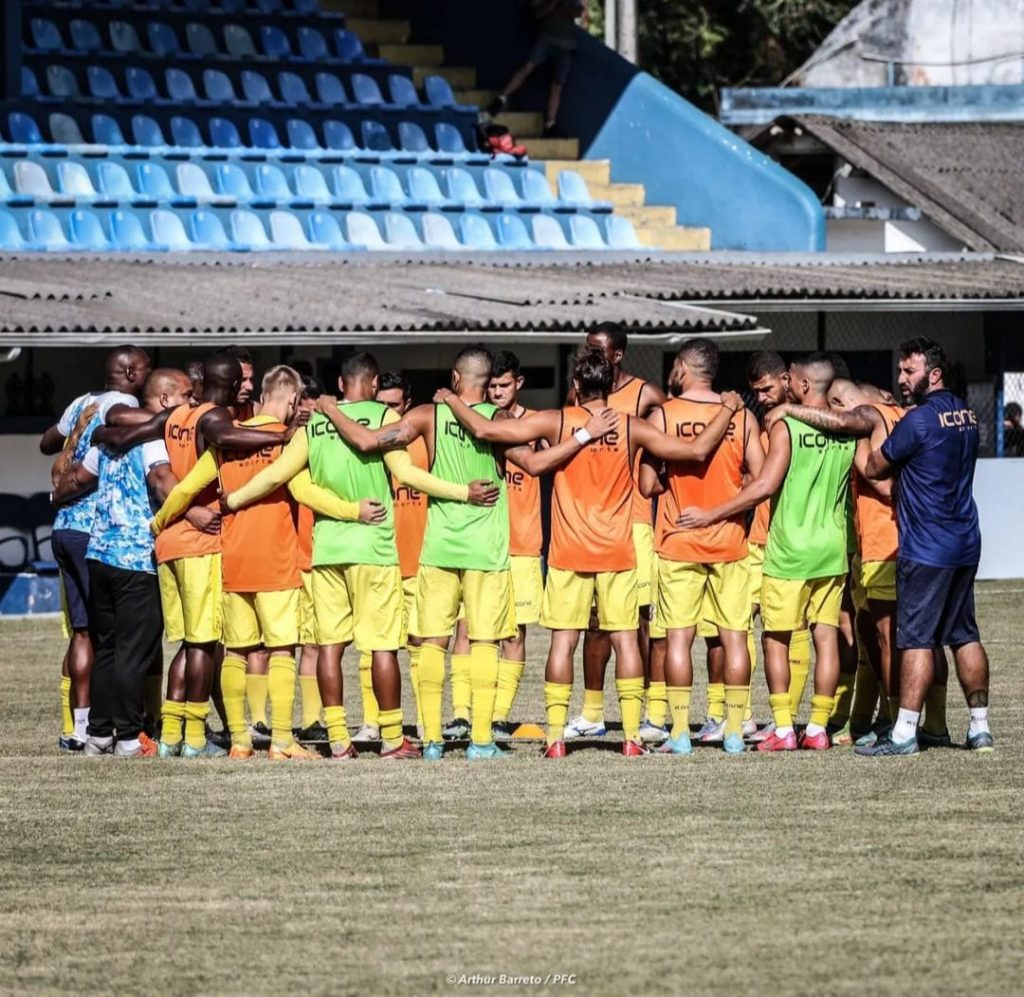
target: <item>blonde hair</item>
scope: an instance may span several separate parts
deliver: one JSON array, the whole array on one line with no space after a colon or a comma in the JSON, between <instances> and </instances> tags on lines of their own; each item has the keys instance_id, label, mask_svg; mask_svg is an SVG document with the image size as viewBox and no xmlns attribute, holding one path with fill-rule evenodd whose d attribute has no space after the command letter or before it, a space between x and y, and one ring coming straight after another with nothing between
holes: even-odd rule
<instances>
[{"instance_id":1,"label":"blonde hair","mask_svg":"<svg viewBox=\"0 0 1024 997\"><path fill-rule=\"evenodd\" d=\"M264 374L261 385L261 396L266 398L287 393L294 393L301 397L303 386L301 375L295 370L289 366L281 364L273 367Z\"/></svg>"}]
</instances>

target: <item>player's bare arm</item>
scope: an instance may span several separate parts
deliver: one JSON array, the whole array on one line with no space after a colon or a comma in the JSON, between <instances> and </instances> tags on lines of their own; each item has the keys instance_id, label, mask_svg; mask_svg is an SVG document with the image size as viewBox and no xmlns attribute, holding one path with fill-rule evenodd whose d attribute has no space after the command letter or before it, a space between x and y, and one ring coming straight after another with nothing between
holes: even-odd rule
<instances>
[{"instance_id":1,"label":"player's bare arm","mask_svg":"<svg viewBox=\"0 0 1024 997\"><path fill-rule=\"evenodd\" d=\"M64 447L65 443L65 438L55 423L45 430L40 438L39 445L39 449L42 454L48 456L52 456L59 453Z\"/></svg>"},{"instance_id":2,"label":"player's bare arm","mask_svg":"<svg viewBox=\"0 0 1024 997\"><path fill-rule=\"evenodd\" d=\"M376 430L371 430L348 417L333 397L325 395L317 400L317 410L328 418L340 435L352 448L361 453L373 453L403 448L421 436L428 436L431 428L429 422L432 417L432 411L429 406L417 406L405 414L399 421Z\"/></svg>"},{"instance_id":3,"label":"player's bare arm","mask_svg":"<svg viewBox=\"0 0 1024 997\"><path fill-rule=\"evenodd\" d=\"M891 480L871 480L867 474L867 464L873 449L874 433L871 439L858 439L854 457L854 465L861 477L861 481L858 487L869 489L881 498L892 499L892 485ZM881 440L878 445L884 440L884 432Z\"/></svg>"},{"instance_id":4,"label":"player's bare arm","mask_svg":"<svg viewBox=\"0 0 1024 997\"><path fill-rule=\"evenodd\" d=\"M770 429L783 418L790 416L820 431L835 434L843 434L859 438L870 436L875 428L881 421L881 417L876 409L869 405L862 405L850 410L822 409L805 406L786 404L778 406L765 414L765 428Z\"/></svg>"},{"instance_id":5,"label":"player's bare arm","mask_svg":"<svg viewBox=\"0 0 1024 997\"><path fill-rule=\"evenodd\" d=\"M761 442L756 420L752 412L746 411L745 428L744 459L744 475L750 481L756 479L760 473L764 464L766 456Z\"/></svg>"},{"instance_id":6,"label":"player's bare arm","mask_svg":"<svg viewBox=\"0 0 1024 997\"><path fill-rule=\"evenodd\" d=\"M536 449L530 446L513 447L505 450L505 458L533 477L538 477L543 474L554 470L569 460L587 445L582 443L573 435L561 442Z\"/></svg>"},{"instance_id":7,"label":"player's bare arm","mask_svg":"<svg viewBox=\"0 0 1024 997\"><path fill-rule=\"evenodd\" d=\"M172 409L166 409L154 415L148 410L118 405L111 408L106 417L106 422L94 431L92 441L95 445L119 452L123 452L135 446L163 438L165 425Z\"/></svg>"},{"instance_id":8,"label":"player's bare arm","mask_svg":"<svg viewBox=\"0 0 1024 997\"><path fill-rule=\"evenodd\" d=\"M638 484L640 492L645 498L650 498L664 493L667 489L667 467L664 461L645 451L641 460ZM652 409L645 419L663 434L666 430L667 426L664 410L660 405Z\"/></svg>"},{"instance_id":9,"label":"player's bare arm","mask_svg":"<svg viewBox=\"0 0 1024 997\"><path fill-rule=\"evenodd\" d=\"M664 391L652 381L646 381L641 389L638 401L638 417L646 419L654 409L665 404L668 399Z\"/></svg>"},{"instance_id":10,"label":"player's bare arm","mask_svg":"<svg viewBox=\"0 0 1024 997\"><path fill-rule=\"evenodd\" d=\"M753 508L776 493L782 485L789 467L791 456L791 444L788 430L784 423L778 423L772 428L769 438L769 449L759 474L729 501L707 510L693 507L682 510L677 520L677 525L688 528L700 528L731 517Z\"/></svg>"},{"instance_id":11,"label":"player's bare arm","mask_svg":"<svg viewBox=\"0 0 1024 997\"><path fill-rule=\"evenodd\" d=\"M722 395L721 407L704 431L694 438L685 440L663 433L647 421L636 419L630 421L631 442L634 447L639 446L655 456L668 461L703 461L707 459L723 438L734 415L744 407L742 400L736 392L727 392Z\"/></svg>"},{"instance_id":12,"label":"player's bare arm","mask_svg":"<svg viewBox=\"0 0 1024 997\"><path fill-rule=\"evenodd\" d=\"M86 494L95 488L99 478L90 472L79 462L73 462L66 470L54 487L51 493L51 504L56 507L66 504Z\"/></svg>"},{"instance_id":13,"label":"player's bare arm","mask_svg":"<svg viewBox=\"0 0 1024 997\"><path fill-rule=\"evenodd\" d=\"M238 451L252 451L275 445L288 443L294 433L291 429L273 432L260 429L237 426L226 408L218 407L208 411L198 421L197 428L206 444L220 448Z\"/></svg>"},{"instance_id":14,"label":"player's bare arm","mask_svg":"<svg viewBox=\"0 0 1024 997\"><path fill-rule=\"evenodd\" d=\"M178 480L167 462L153 467L146 478L151 492L156 502L162 504L177 484Z\"/></svg>"},{"instance_id":15,"label":"player's bare arm","mask_svg":"<svg viewBox=\"0 0 1024 997\"><path fill-rule=\"evenodd\" d=\"M864 476L871 481L881 481L891 478L894 474L896 469L884 455L880 449L873 449L865 463Z\"/></svg>"}]
</instances>

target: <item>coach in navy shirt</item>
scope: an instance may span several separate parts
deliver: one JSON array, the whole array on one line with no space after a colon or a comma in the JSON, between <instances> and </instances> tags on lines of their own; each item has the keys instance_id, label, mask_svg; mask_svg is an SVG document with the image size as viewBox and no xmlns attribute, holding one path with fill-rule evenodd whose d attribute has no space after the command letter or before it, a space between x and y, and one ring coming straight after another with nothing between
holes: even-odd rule
<instances>
[{"instance_id":1,"label":"coach in navy shirt","mask_svg":"<svg viewBox=\"0 0 1024 997\"><path fill-rule=\"evenodd\" d=\"M958 674L972 715L966 747L976 750L992 750L993 743L988 723L988 661L976 624L974 590L981 543L977 509L971 492L979 442L977 415L945 386L950 363L941 347L931 339L917 338L900 345L899 385L906 403L916 405L894 428L879 450L873 451L867 463L867 476L876 479L896 476L895 492L899 533L896 646L899 653L900 711L889 738L877 744L872 754L909 754L917 750L917 727L925 696L934 678L934 648L945 644L953 648Z\"/></svg>"}]
</instances>

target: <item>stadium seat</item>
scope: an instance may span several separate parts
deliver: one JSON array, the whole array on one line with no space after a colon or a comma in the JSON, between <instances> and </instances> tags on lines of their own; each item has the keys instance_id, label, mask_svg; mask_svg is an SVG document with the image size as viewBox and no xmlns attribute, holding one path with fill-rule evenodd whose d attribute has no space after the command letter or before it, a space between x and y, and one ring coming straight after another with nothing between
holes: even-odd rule
<instances>
[{"instance_id":1,"label":"stadium seat","mask_svg":"<svg viewBox=\"0 0 1024 997\"><path fill-rule=\"evenodd\" d=\"M281 210L275 210L270 212L268 219L271 240L276 248L288 250L309 250L323 248L312 244L306 235L302 227L302 223L296 215L290 212Z\"/></svg>"},{"instance_id":2,"label":"stadium seat","mask_svg":"<svg viewBox=\"0 0 1024 997\"><path fill-rule=\"evenodd\" d=\"M244 203L251 201L254 195L249 179L241 167L233 163L218 163L215 171L216 185L218 193L224 196L232 198L239 202Z\"/></svg>"},{"instance_id":3,"label":"stadium seat","mask_svg":"<svg viewBox=\"0 0 1024 997\"><path fill-rule=\"evenodd\" d=\"M289 186L287 178L284 173L278 166L267 164L260 164L253 170L256 194L259 200L271 203L291 203L297 198Z\"/></svg>"},{"instance_id":4,"label":"stadium seat","mask_svg":"<svg viewBox=\"0 0 1024 997\"><path fill-rule=\"evenodd\" d=\"M30 241L34 242L42 249L48 251L68 250L72 248L66 236L56 215L51 211L43 209L33 209L28 214L28 230Z\"/></svg>"},{"instance_id":5,"label":"stadium seat","mask_svg":"<svg viewBox=\"0 0 1024 997\"><path fill-rule=\"evenodd\" d=\"M170 125L173 145L180 148L205 148L206 144L203 141L197 124L192 119L178 115L170 118Z\"/></svg>"},{"instance_id":6,"label":"stadium seat","mask_svg":"<svg viewBox=\"0 0 1024 997\"><path fill-rule=\"evenodd\" d=\"M165 58L183 56L176 33L172 28L163 22L150 21L147 26L147 36L149 44L149 50L153 55Z\"/></svg>"},{"instance_id":7,"label":"stadium seat","mask_svg":"<svg viewBox=\"0 0 1024 997\"><path fill-rule=\"evenodd\" d=\"M148 70L140 67L128 67L125 72L125 80L129 96L135 100L150 103L158 102L160 98L154 81Z\"/></svg>"},{"instance_id":8,"label":"stadium seat","mask_svg":"<svg viewBox=\"0 0 1024 997\"><path fill-rule=\"evenodd\" d=\"M322 123L326 149L336 151L349 152L357 149L356 142L349 126L343 122L334 120L327 120Z\"/></svg>"},{"instance_id":9,"label":"stadium seat","mask_svg":"<svg viewBox=\"0 0 1024 997\"><path fill-rule=\"evenodd\" d=\"M89 65L86 71L88 85L91 96L97 99L118 102L122 102L124 99L113 76L107 68L101 66Z\"/></svg>"},{"instance_id":10,"label":"stadium seat","mask_svg":"<svg viewBox=\"0 0 1024 997\"><path fill-rule=\"evenodd\" d=\"M557 183L558 195L559 200L574 207L595 210L611 211L611 205L604 202L597 202L592 199L586 183L580 174L571 170L562 170L558 175Z\"/></svg>"},{"instance_id":11,"label":"stadium seat","mask_svg":"<svg viewBox=\"0 0 1024 997\"><path fill-rule=\"evenodd\" d=\"M290 42L286 34L279 27L264 25L259 28L260 41L263 52L269 59L280 60L289 60L293 58Z\"/></svg>"},{"instance_id":12,"label":"stadium seat","mask_svg":"<svg viewBox=\"0 0 1024 997\"><path fill-rule=\"evenodd\" d=\"M0 209L0 248L7 251L27 250L30 246L23 237L14 218L9 211Z\"/></svg>"},{"instance_id":13,"label":"stadium seat","mask_svg":"<svg viewBox=\"0 0 1024 997\"><path fill-rule=\"evenodd\" d=\"M8 116L8 129L12 141L17 144L35 145L40 146L44 144L40 131L34 119L29 115L23 112L11 112Z\"/></svg>"},{"instance_id":14,"label":"stadium seat","mask_svg":"<svg viewBox=\"0 0 1024 997\"><path fill-rule=\"evenodd\" d=\"M448 81L443 76L431 75L424 80L424 91L427 103L436 108L447 108L456 107L458 103Z\"/></svg>"},{"instance_id":15,"label":"stadium seat","mask_svg":"<svg viewBox=\"0 0 1024 997\"><path fill-rule=\"evenodd\" d=\"M172 251L187 251L193 248L192 244L187 235L181 220L175 212L165 209L155 209L150 216L150 224L153 242L165 246Z\"/></svg>"},{"instance_id":16,"label":"stadium seat","mask_svg":"<svg viewBox=\"0 0 1024 997\"><path fill-rule=\"evenodd\" d=\"M92 136L94 144L106 146L110 148L122 147L128 145L117 121L108 115L96 113L92 117L91 122Z\"/></svg>"},{"instance_id":17,"label":"stadium seat","mask_svg":"<svg viewBox=\"0 0 1024 997\"><path fill-rule=\"evenodd\" d=\"M96 196L96 191L86 168L80 162L66 161L59 161L56 170L58 183L61 193L79 200L94 200Z\"/></svg>"},{"instance_id":18,"label":"stadium seat","mask_svg":"<svg viewBox=\"0 0 1024 997\"><path fill-rule=\"evenodd\" d=\"M367 106L385 106L385 100L375 80L371 77L361 73L353 73L349 80L355 102Z\"/></svg>"},{"instance_id":19,"label":"stadium seat","mask_svg":"<svg viewBox=\"0 0 1024 997\"><path fill-rule=\"evenodd\" d=\"M390 154L394 152L394 147L389 134L384 125L379 122L371 120L364 120L360 123L364 149L381 154Z\"/></svg>"},{"instance_id":20,"label":"stadium seat","mask_svg":"<svg viewBox=\"0 0 1024 997\"><path fill-rule=\"evenodd\" d=\"M344 239L337 221L334 216L324 211L312 211L308 220L308 226L310 241L336 251L352 248Z\"/></svg>"},{"instance_id":21,"label":"stadium seat","mask_svg":"<svg viewBox=\"0 0 1024 997\"><path fill-rule=\"evenodd\" d=\"M406 206L409 201L395 172L382 166L375 166L370 168L370 191L373 201L382 205L401 206Z\"/></svg>"},{"instance_id":22,"label":"stadium seat","mask_svg":"<svg viewBox=\"0 0 1024 997\"><path fill-rule=\"evenodd\" d=\"M458 250L464 248L459 242L448 218L443 215L432 212L429 212L423 216L422 224L423 228L423 240L428 248L444 250Z\"/></svg>"},{"instance_id":23,"label":"stadium seat","mask_svg":"<svg viewBox=\"0 0 1024 997\"><path fill-rule=\"evenodd\" d=\"M28 97L37 100L43 96L39 90L38 82L34 73L28 66L21 65L21 79L20 84L21 96Z\"/></svg>"},{"instance_id":24,"label":"stadium seat","mask_svg":"<svg viewBox=\"0 0 1024 997\"><path fill-rule=\"evenodd\" d=\"M576 214L570 217L569 222L570 238L573 246L577 248L599 250L607 248L597 223L589 216Z\"/></svg>"},{"instance_id":25,"label":"stadium seat","mask_svg":"<svg viewBox=\"0 0 1024 997\"><path fill-rule=\"evenodd\" d=\"M51 21L45 18L31 18L30 23L30 30L33 46L37 50L52 53L65 51L64 43L57 26Z\"/></svg>"},{"instance_id":26,"label":"stadium seat","mask_svg":"<svg viewBox=\"0 0 1024 997\"><path fill-rule=\"evenodd\" d=\"M179 68L168 68L165 73L165 84L168 95L176 103L196 103L199 99L190 76Z\"/></svg>"},{"instance_id":27,"label":"stadium seat","mask_svg":"<svg viewBox=\"0 0 1024 997\"><path fill-rule=\"evenodd\" d=\"M287 71L283 71L278 74L278 87L283 103L292 106L308 105L314 102L303 79L295 73Z\"/></svg>"},{"instance_id":28,"label":"stadium seat","mask_svg":"<svg viewBox=\"0 0 1024 997\"><path fill-rule=\"evenodd\" d=\"M315 203L326 203L332 199L331 194L323 174L319 169L309 165L302 164L295 167L293 175L293 180L298 198Z\"/></svg>"},{"instance_id":29,"label":"stadium seat","mask_svg":"<svg viewBox=\"0 0 1024 997\"><path fill-rule=\"evenodd\" d=\"M448 199L453 202L460 203L467 207L486 207L475 181L469 171L462 168L449 168L443 173L448 192Z\"/></svg>"},{"instance_id":30,"label":"stadium seat","mask_svg":"<svg viewBox=\"0 0 1024 997\"><path fill-rule=\"evenodd\" d=\"M410 216L404 213L391 211L386 214L384 220L385 239L389 249L410 250L422 250L425 245L417 232Z\"/></svg>"},{"instance_id":31,"label":"stadium seat","mask_svg":"<svg viewBox=\"0 0 1024 997\"><path fill-rule=\"evenodd\" d=\"M458 128L449 122L438 122L435 126L435 133L437 149L446 154L456 158L468 158L475 155L466 146L464 139ZM485 162L489 161L489 155L477 153L475 157Z\"/></svg>"},{"instance_id":32,"label":"stadium seat","mask_svg":"<svg viewBox=\"0 0 1024 997\"><path fill-rule=\"evenodd\" d=\"M335 45L338 58L344 62L356 63L365 62L367 58L360 40L353 32L343 29L335 29L334 34Z\"/></svg>"},{"instance_id":33,"label":"stadium seat","mask_svg":"<svg viewBox=\"0 0 1024 997\"><path fill-rule=\"evenodd\" d=\"M200 203L234 203L235 197L226 197L216 194L210 184L208 176L200 166L192 162L178 163L175 171L177 189L179 194Z\"/></svg>"},{"instance_id":34,"label":"stadium seat","mask_svg":"<svg viewBox=\"0 0 1024 997\"><path fill-rule=\"evenodd\" d=\"M208 68L203 71L202 78L203 89L207 100L213 103L224 104L240 104L230 79L223 71Z\"/></svg>"},{"instance_id":35,"label":"stadium seat","mask_svg":"<svg viewBox=\"0 0 1024 997\"><path fill-rule=\"evenodd\" d=\"M287 135L290 149L312 152L318 152L321 147L312 126L307 121L290 117L286 124Z\"/></svg>"},{"instance_id":36,"label":"stadium seat","mask_svg":"<svg viewBox=\"0 0 1024 997\"><path fill-rule=\"evenodd\" d=\"M360 206L370 203L370 196L359 173L353 168L344 165L334 167L331 172L331 186L335 200L343 205Z\"/></svg>"},{"instance_id":37,"label":"stadium seat","mask_svg":"<svg viewBox=\"0 0 1024 997\"><path fill-rule=\"evenodd\" d=\"M531 222L533 241L537 247L541 249L562 250L570 248L564 232L558 221L550 215L540 214L532 217Z\"/></svg>"},{"instance_id":38,"label":"stadium seat","mask_svg":"<svg viewBox=\"0 0 1024 997\"><path fill-rule=\"evenodd\" d=\"M371 250L379 250L388 248L381 236L376 223L371 215L358 211L349 211L345 217L345 224L348 242L353 244L362 245Z\"/></svg>"},{"instance_id":39,"label":"stadium seat","mask_svg":"<svg viewBox=\"0 0 1024 997\"><path fill-rule=\"evenodd\" d=\"M406 183L409 197L412 201L434 207L442 207L448 209L460 209L462 205L450 202L444 195L441 190L436 177L430 170L420 166L413 166L406 172Z\"/></svg>"},{"instance_id":40,"label":"stadium seat","mask_svg":"<svg viewBox=\"0 0 1024 997\"><path fill-rule=\"evenodd\" d=\"M430 147L425 133L419 125L413 122L405 121L399 121L398 128L399 146L404 151L424 155L428 154L433 151Z\"/></svg>"},{"instance_id":41,"label":"stadium seat","mask_svg":"<svg viewBox=\"0 0 1024 997\"><path fill-rule=\"evenodd\" d=\"M250 118L248 122L248 128L251 145L258 149L281 149L281 143L275 128L271 122L262 118Z\"/></svg>"},{"instance_id":42,"label":"stadium seat","mask_svg":"<svg viewBox=\"0 0 1024 997\"><path fill-rule=\"evenodd\" d=\"M532 169L526 169L520 173L521 178L522 196L525 207L560 210L569 209L569 206L564 206L556 202L545 174L538 170Z\"/></svg>"},{"instance_id":43,"label":"stadium seat","mask_svg":"<svg viewBox=\"0 0 1024 997\"><path fill-rule=\"evenodd\" d=\"M517 209L523 206L522 201L509 175L501 169L488 169L483 171L484 189L486 200L492 204L505 208Z\"/></svg>"},{"instance_id":44,"label":"stadium seat","mask_svg":"<svg viewBox=\"0 0 1024 997\"><path fill-rule=\"evenodd\" d=\"M238 248L228 237L220 218L213 212L206 209L200 208L191 213L189 220L189 231L192 243L198 248L217 251L225 251Z\"/></svg>"},{"instance_id":45,"label":"stadium seat","mask_svg":"<svg viewBox=\"0 0 1024 997\"><path fill-rule=\"evenodd\" d=\"M392 73L387 76L387 83L390 100L393 105L405 108L420 108L421 104L413 81L404 75Z\"/></svg>"},{"instance_id":46,"label":"stadium seat","mask_svg":"<svg viewBox=\"0 0 1024 997\"><path fill-rule=\"evenodd\" d=\"M140 146L167 149L167 144L159 125L154 119L144 115L134 115L131 120L131 129L135 144Z\"/></svg>"},{"instance_id":47,"label":"stadium seat","mask_svg":"<svg viewBox=\"0 0 1024 997\"><path fill-rule=\"evenodd\" d=\"M186 25L186 39L189 50L194 57L206 59L219 57L220 52L213 34L205 24L191 22Z\"/></svg>"},{"instance_id":48,"label":"stadium seat","mask_svg":"<svg viewBox=\"0 0 1024 997\"><path fill-rule=\"evenodd\" d=\"M233 122L227 119L219 117L211 117L208 124L211 144L219 148L237 149L242 147L241 139L237 129Z\"/></svg>"},{"instance_id":49,"label":"stadium seat","mask_svg":"<svg viewBox=\"0 0 1024 997\"><path fill-rule=\"evenodd\" d=\"M517 215L503 213L497 218L498 241L502 249L510 250L530 250L534 248L523 220Z\"/></svg>"},{"instance_id":50,"label":"stadium seat","mask_svg":"<svg viewBox=\"0 0 1024 997\"><path fill-rule=\"evenodd\" d=\"M142 46L137 32L133 25L119 20L110 21L109 34L113 50L125 54L139 54L142 50Z\"/></svg>"},{"instance_id":51,"label":"stadium seat","mask_svg":"<svg viewBox=\"0 0 1024 997\"><path fill-rule=\"evenodd\" d=\"M224 38L227 51L233 58L241 60L249 60L259 58L248 30L238 25L232 24L226 26L224 30Z\"/></svg>"},{"instance_id":52,"label":"stadium seat","mask_svg":"<svg viewBox=\"0 0 1024 997\"><path fill-rule=\"evenodd\" d=\"M66 114L56 112L49 115L48 122L49 131L54 143L62 145L80 145L85 144L81 131L75 119Z\"/></svg>"},{"instance_id":53,"label":"stadium seat","mask_svg":"<svg viewBox=\"0 0 1024 997\"><path fill-rule=\"evenodd\" d=\"M232 239L240 246L252 250L263 250L273 248L260 219L254 212L238 209L231 212L229 223Z\"/></svg>"},{"instance_id":54,"label":"stadium seat","mask_svg":"<svg viewBox=\"0 0 1024 997\"><path fill-rule=\"evenodd\" d=\"M272 94L268 81L262 74L249 70L243 70L240 77L242 90L246 101L252 104L274 105L279 103Z\"/></svg>"},{"instance_id":55,"label":"stadium seat","mask_svg":"<svg viewBox=\"0 0 1024 997\"><path fill-rule=\"evenodd\" d=\"M80 89L74 75L67 67L60 65L48 65L46 69L46 82L48 91L52 96L64 99L81 97Z\"/></svg>"},{"instance_id":56,"label":"stadium seat","mask_svg":"<svg viewBox=\"0 0 1024 997\"><path fill-rule=\"evenodd\" d=\"M342 82L336 75L325 72L317 72L314 80L319 102L331 106L344 106L348 104L348 96Z\"/></svg>"},{"instance_id":57,"label":"stadium seat","mask_svg":"<svg viewBox=\"0 0 1024 997\"><path fill-rule=\"evenodd\" d=\"M111 240L116 248L123 251L144 251L155 247L146 237L138 216L132 211L118 209L111 212L109 221L111 233Z\"/></svg>"},{"instance_id":58,"label":"stadium seat","mask_svg":"<svg viewBox=\"0 0 1024 997\"><path fill-rule=\"evenodd\" d=\"M623 250L637 250L642 248L632 223L627 219L613 214L605 219L605 236L609 248Z\"/></svg>"},{"instance_id":59,"label":"stadium seat","mask_svg":"<svg viewBox=\"0 0 1024 997\"><path fill-rule=\"evenodd\" d=\"M74 248L89 251L108 251L114 247L104 233L101 222L94 212L81 209L75 209L69 213L69 226L70 242Z\"/></svg>"},{"instance_id":60,"label":"stadium seat","mask_svg":"<svg viewBox=\"0 0 1024 997\"><path fill-rule=\"evenodd\" d=\"M298 45L300 53L309 62L323 62L331 59L327 44L322 34L315 28L300 25L297 32Z\"/></svg>"},{"instance_id":61,"label":"stadium seat","mask_svg":"<svg viewBox=\"0 0 1024 997\"><path fill-rule=\"evenodd\" d=\"M126 169L121 164L107 160L101 160L97 165L97 184L100 194L119 201L131 201L137 197Z\"/></svg>"},{"instance_id":62,"label":"stadium seat","mask_svg":"<svg viewBox=\"0 0 1024 997\"><path fill-rule=\"evenodd\" d=\"M163 201L176 202L180 200L170 181L163 166L157 163L147 161L137 164L136 170L137 186L139 192L156 201Z\"/></svg>"},{"instance_id":63,"label":"stadium seat","mask_svg":"<svg viewBox=\"0 0 1024 997\"><path fill-rule=\"evenodd\" d=\"M30 160L20 160L15 162L13 168L14 188L17 193L48 201L54 198L55 194L48 176L40 164Z\"/></svg>"},{"instance_id":64,"label":"stadium seat","mask_svg":"<svg viewBox=\"0 0 1024 997\"><path fill-rule=\"evenodd\" d=\"M100 51L103 47L100 36L95 26L89 21L81 19L71 19L69 26L69 30L73 48L79 52L92 53Z\"/></svg>"}]
</instances>

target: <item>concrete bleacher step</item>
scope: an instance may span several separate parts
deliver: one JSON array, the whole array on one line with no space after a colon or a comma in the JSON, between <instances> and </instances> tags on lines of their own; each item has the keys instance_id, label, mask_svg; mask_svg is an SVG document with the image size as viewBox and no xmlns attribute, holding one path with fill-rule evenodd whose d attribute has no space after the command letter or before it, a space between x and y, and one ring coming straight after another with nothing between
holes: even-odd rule
<instances>
[{"instance_id":1,"label":"concrete bleacher step","mask_svg":"<svg viewBox=\"0 0 1024 997\"><path fill-rule=\"evenodd\" d=\"M593 183L587 183L591 196L595 199L612 203L616 208L623 207L638 207L644 204L646 193L643 184L633 183L611 183L607 184Z\"/></svg>"},{"instance_id":2,"label":"concrete bleacher step","mask_svg":"<svg viewBox=\"0 0 1024 997\"><path fill-rule=\"evenodd\" d=\"M539 112L507 112L495 119L497 123L506 126L518 140L536 141L540 136L543 129L543 114Z\"/></svg>"},{"instance_id":3,"label":"concrete bleacher step","mask_svg":"<svg viewBox=\"0 0 1024 997\"><path fill-rule=\"evenodd\" d=\"M677 217L676 207L669 205L641 205L637 206L617 206L615 213L631 221L635 227L662 228L676 227Z\"/></svg>"},{"instance_id":4,"label":"concrete bleacher step","mask_svg":"<svg viewBox=\"0 0 1024 997\"><path fill-rule=\"evenodd\" d=\"M709 251L711 247L711 228L678 226L666 227L646 227L636 226L637 236L642 245L670 251Z\"/></svg>"},{"instance_id":5,"label":"concrete bleacher step","mask_svg":"<svg viewBox=\"0 0 1024 997\"><path fill-rule=\"evenodd\" d=\"M555 158L549 158L543 164L547 177L552 186L553 191L559 173L565 170L571 170L580 174L587 184L610 184L610 160L562 160Z\"/></svg>"},{"instance_id":6,"label":"concrete bleacher step","mask_svg":"<svg viewBox=\"0 0 1024 997\"><path fill-rule=\"evenodd\" d=\"M578 139L532 138L516 135L517 139L523 141L527 146L530 158L534 160L546 161L551 159L564 160L576 160L579 156L579 146Z\"/></svg>"},{"instance_id":7,"label":"concrete bleacher step","mask_svg":"<svg viewBox=\"0 0 1024 997\"><path fill-rule=\"evenodd\" d=\"M459 103L477 106L481 108L487 108L498 94L497 90L468 89L455 88L455 95Z\"/></svg>"},{"instance_id":8,"label":"concrete bleacher step","mask_svg":"<svg viewBox=\"0 0 1024 997\"><path fill-rule=\"evenodd\" d=\"M366 19L362 18L346 17L346 28L359 36L364 45L373 44L395 44L404 45L408 42L411 32L411 23L406 20L393 20L370 18Z\"/></svg>"},{"instance_id":9,"label":"concrete bleacher step","mask_svg":"<svg viewBox=\"0 0 1024 997\"><path fill-rule=\"evenodd\" d=\"M409 65L417 67L440 67L444 60L444 50L442 46L436 45L424 45L386 42L366 47L369 49L374 47L376 55L391 62L401 65Z\"/></svg>"},{"instance_id":10,"label":"concrete bleacher step","mask_svg":"<svg viewBox=\"0 0 1024 997\"><path fill-rule=\"evenodd\" d=\"M413 66L413 78L417 86L421 86L426 77L432 75L440 76L446 79L454 90L474 87L476 82L476 67L464 66L452 66L417 64Z\"/></svg>"}]
</instances>

